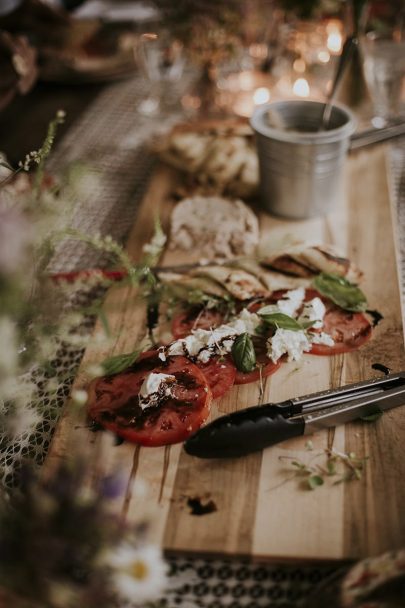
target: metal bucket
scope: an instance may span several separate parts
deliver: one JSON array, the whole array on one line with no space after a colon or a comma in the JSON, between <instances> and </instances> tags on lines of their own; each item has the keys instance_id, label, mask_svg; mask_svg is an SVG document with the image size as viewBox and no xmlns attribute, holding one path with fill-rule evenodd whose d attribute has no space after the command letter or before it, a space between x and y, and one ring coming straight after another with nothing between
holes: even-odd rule
<instances>
[{"instance_id":1,"label":"metal bucket","mask_svg":"<svg viewBox=\"0 0 405 608\"><path fill-rule=\"evenodd\" d=\"M292 100L271 103L258 107L251 119L251 125L256 134L260 172L260 195L264 209L275 215L295 219L303 219L324 215L331 212L341 198L344 181L344 164L351 137L356 125L354 117L350 110L341 105L333 105L328 131L318 131L324 107L323 102ZM281 122L282 126L274 126L274 117Z\"/></svg>"}]
</instances>

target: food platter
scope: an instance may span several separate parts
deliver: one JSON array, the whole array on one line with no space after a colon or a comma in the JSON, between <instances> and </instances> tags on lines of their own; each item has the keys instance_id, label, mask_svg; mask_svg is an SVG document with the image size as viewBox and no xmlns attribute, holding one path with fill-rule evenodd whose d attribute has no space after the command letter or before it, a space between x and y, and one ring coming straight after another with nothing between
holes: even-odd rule
<instances>
[{"instance_id":1,"label":"food platter","mask_svg":"<svg viewBox=\"0 0 405 608\"><path fill-rule=\"evenodd\" d=\"M102 433L92 433L87 427L85 415L68 405L57 431L48 458L48 468L71 449L72 442L85 446L96 471L120 468L127 480L126 497L115 506L126 518L154 510L156 516L155 535L168 551L204 554L243 555L261 559L310 560L344 560L358 558L401 546L405 539L405 525L401 516L405 490L401 481L405 474L401 450L401 426L404 418L400 408L387 413L375 424L355 423L313 435L313 450L329 448L368 457L364 478L355 483L331 484L314 492L302 490L296 480L286 480L285 457L303 460L310 458L303 438L298 438L241 459L202 461L185 454L180 444L156 448L142 448L126 443L109 448L100 456ZM364 271L363 287L371 307L379 310L385 319L375 328L372 339L359 350L330 357L306 356L302 363L285 363L276 374L266 379L262 391L258 383L235 386L222 398L213 402L211 417L261 403L274 402L374 377L380 374L372 365L382 364L394 371L403 370L405 361L395 250L383 150L377 149L366 157L361 154L352 157L349 164L347 196L335 214L320 219L292 222L276 219L255 208L259 219L261 239L280 243L293 240L317 242L337 246ZM104 304L115 339L114 347L90 347L85 356L85 365L102 361L107 355L132 352L145 331L145 310L135 297L134 288L112 288ZM172 195L182 178L177 172L161 165L154 175L126 248L133 259L139 259L143 245L152 237L154 213L159 212L164 229L168 228L174 201ZM199 260L199 253L166 250L161 265L183 264ZM139 497L135 489L140 478L146 482L146 496ZM76 380L75 388L88 388L88 381L83 372ZM197 502L201 508L198 517L190 506ZM379 243L384 243L384 256L379 251ZM102 328L98 327L95 334L101 336Z\"/></svg>"}]
</instances>

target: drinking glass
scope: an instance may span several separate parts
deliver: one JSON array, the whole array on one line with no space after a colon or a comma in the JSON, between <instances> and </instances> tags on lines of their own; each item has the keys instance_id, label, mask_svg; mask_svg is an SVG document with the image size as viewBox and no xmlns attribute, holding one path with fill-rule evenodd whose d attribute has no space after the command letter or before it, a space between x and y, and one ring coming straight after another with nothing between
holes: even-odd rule
<instances>
[{"instance_id":1,"label":"drinking glass","mask_svg":"<svg viewBox=\"0 0 405 608\"><path fill-rule=\"evenodd\" d=\"M382 127L388 123L399 119L404 112L405 108L405 8L403 0L393 0L389 2L371 2L366 8L363 17L363 24L360 45L363 62L364 74L374 107L374 116L371 122L377 127Z\"/></svg>"},{"instance_id":2,"label":"drinking glass","mask_svg":"<svg viewBox=\"0 0 405 608\"><path fill-rule=\"evenodd\" d=\"M147 97L141 101L138 106L138 110L141 114L148 115L155 115L160 111L165 93L170 94L170 91L166 91L170 85L180 80L183 73L184 65L184 57L182 44L177 40L173 39L169 32L165 31L158 31L141 34L137 50L137 54L139 66L149 86L149 91Z\"/></svg>"}]
</instances>

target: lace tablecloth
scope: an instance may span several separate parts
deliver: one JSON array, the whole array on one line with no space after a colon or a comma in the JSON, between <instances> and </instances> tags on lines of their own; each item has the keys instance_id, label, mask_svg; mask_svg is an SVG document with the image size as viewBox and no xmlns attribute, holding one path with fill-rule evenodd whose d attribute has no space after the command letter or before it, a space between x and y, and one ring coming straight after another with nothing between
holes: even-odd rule
<instances>
[{"instance_id":1,"label":"lace tablecloth","mask_svg":"<svg viewBox=\"0 0 405 608\"><path fill-rule=\"evenodd\" d=\"M52 169L56 170L69 162L80 160L86 163L90 175L92 187L77 205L73 222L74 227L91 234L109 234L122 242L135 219L138 207L154 167L155 160L146 145L152 134L160 130L164 131L181 118L181 111L171 111L157 121L151 118L142 118L136 111L137 103L145 92L143 83L136 77L130 80L113 84L104 90L72 127L57 147L52 159ZM292 607L298 605L318 583L333 571L330 567L306 567L252 564L238 560L191 560L179 557L170 559L174 580L181 583L181 588L167 596L161 605L186 607L237 608ZM405 142L403 138L389 146L390 186L398 217L401 271L401 290L403 295L405 281ZM51 265L52 272L98 267L105 261L98 252L77 241L66 241L61 243ZM46 402L47 419L32 439L37 462L43 461L59 414L70 388L70 383L65 381L54 397ZM55 369L63 375L68 371L73 378L84 352L61 350L55 362ZM13 484L13 464L19 454L9 454L6 484Z\"/></svg>"}]
</instances>

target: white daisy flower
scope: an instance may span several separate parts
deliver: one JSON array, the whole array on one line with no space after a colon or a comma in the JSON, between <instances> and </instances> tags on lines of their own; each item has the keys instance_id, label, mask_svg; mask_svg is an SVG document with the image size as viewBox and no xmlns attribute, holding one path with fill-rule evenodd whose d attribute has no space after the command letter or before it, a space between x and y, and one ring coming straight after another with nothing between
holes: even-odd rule
<instances>
[{"instance_id":1,"label":"white daisy flower","mask_svg":"<svg viewBox=\"0 0 405 608\"><path fill-rule=\"evenodd\" d=\"M71 397L74 402L78 405L82 406L86 404L88 399L88 394L86 390L80 389L74 389L71 394Z\"/></svg>"},{"instance_id":2,"label":"white daisy flower","mask_svg":"<svg viewBox=\"0 0 405 608\"><path fill-rule=\"evenodd\" d=\"M112 583L117 594L122 602L126 602L128 606L135 606L142 605L146 602L158 599L165 589L166 583L167 566L162 558L161 552L158 547L151 545L136 548L127 543L122 543L115 550L105 553L101 562L110 569Z\"/></svg>"}]
</instances>

